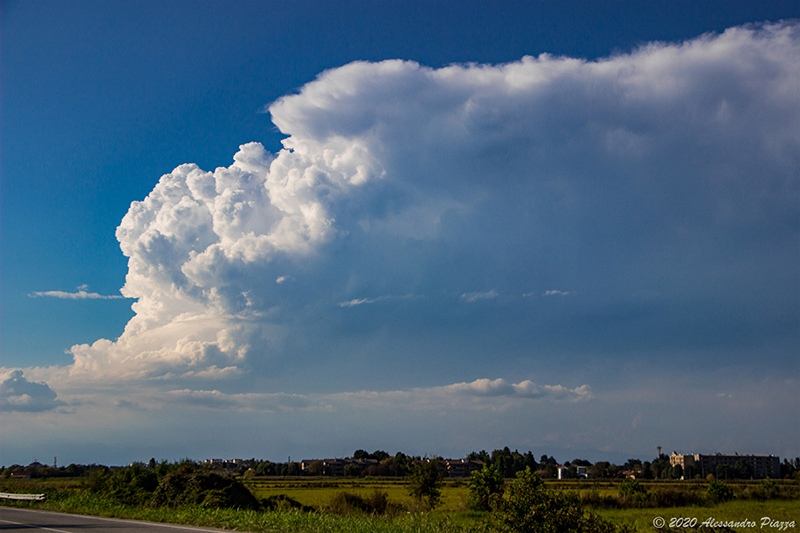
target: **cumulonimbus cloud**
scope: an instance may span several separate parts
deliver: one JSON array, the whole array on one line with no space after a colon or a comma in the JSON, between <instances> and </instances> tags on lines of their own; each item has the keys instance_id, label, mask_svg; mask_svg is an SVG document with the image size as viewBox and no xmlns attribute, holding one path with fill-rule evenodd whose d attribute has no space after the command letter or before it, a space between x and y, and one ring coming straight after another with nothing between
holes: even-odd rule
<instances>
[{"instance_id":1,"label":"cumulonimbus cloud","mask_svg":"<svg viewBox=\"0 0 800 533\"><path fill-rule=\"evenodd\" d=\"M753 27L740 27L677 44L654 43L628 53L594 61L544 55L502 65L454 65L434 70L410 61L357 62L321 74L319 78L269 106L273 121L286 136L282 150L271 155L259 143L242 144L231 166L210 172L188 163L163 176L146 199L132 203L116 234L129 265L122 295L135 299L133 316L119 339L72 346L72 373L108 377L224 377L246 371L253 359L281 357L279 341L288 326L284 315L327 295L344 308L373 301L356 296L376 290L405 294L440 283L467 302L495 298L498 292L468 293L463 289L505 267L509 277L528 275L529 264L512 251L526 248L533 256L555 254L569 262L572 251L561 244L576 231L598 259L610 247L626 255L601 265L609 280L628 279L620 263L650 260L655 241L703 250L710 228L738 231L789 227L798 217L797 163L800 152L800 47L796 23ZM511 391L518 396L553 395L555 388L489 382L485 391ZM736 246L718 246L736 262ZM461 387L476 392L483 383ZM563 392L580 397L580 389Z\"/></svg>"}]
</instances>

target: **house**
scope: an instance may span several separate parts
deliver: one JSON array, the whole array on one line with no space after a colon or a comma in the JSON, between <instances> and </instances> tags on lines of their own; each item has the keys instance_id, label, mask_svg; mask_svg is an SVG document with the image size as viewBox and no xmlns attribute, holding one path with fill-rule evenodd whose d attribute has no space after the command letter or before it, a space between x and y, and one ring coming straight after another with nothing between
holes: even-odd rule
<instances>
[{"instance_id":1,"label":"house","mask_svg":"<svg viewBox=\"0 0 800 533\"><path fill-rule=\"evenodd\" d=\"M454 478L460 478L469 477L474 471L483 469L483 462L466 459L446 459L440 462L440 469L443 465L447 477Z\"/></svg>"},{"instance_id":2,"label":"house","mask_svg":"<svg viewBox=\"0 0 800 533\"><path fill-rule=\"evenodd\" d=\"M346 476L348 466L355 465L360 472L372 466L380 464L376 459L359 459L345 458L343 459L333 458L327 459L306 459L301 461L301 471L305 472L309 472L313 463L320 463L321 467L320 475L329 476Z\"/></svg>"}]
</instances>

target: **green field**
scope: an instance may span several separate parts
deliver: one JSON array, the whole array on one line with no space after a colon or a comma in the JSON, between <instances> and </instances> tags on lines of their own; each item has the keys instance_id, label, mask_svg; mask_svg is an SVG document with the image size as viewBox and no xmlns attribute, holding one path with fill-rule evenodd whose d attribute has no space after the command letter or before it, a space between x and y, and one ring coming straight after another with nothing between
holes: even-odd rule
<instances>
[{"instance_id":1,"label":"green field","mask_svg":"<svg viewBox=\"0 0 800 533\"><path fill-rule=\"evenodd\" d=\"M478 532L487 533L492 530L485 527L486 514L466 510L467 490L465 480L446 480L442 493L442 504L434 511L423 512L409 495L407 481L401 478L251 478L243 480L258 498L283 495L317 511L282 510L263 512L194 507L173 509L139 508L117 504L87 491L80 480L17 481L0 483L0 492L47 492L49 500L43 503L24 502L12 505L35 507L58 511L216 527L253 532L376 532L398 533L411 532ZM626 525L638 532L671 531L798 531L800 527L800 486L793 482L779 482L785 498L788 494L791 499L737 499L723 503L665 508L596 508L595 512L619 525ZM402 511L389 517L373 517L360 515L338 516L324 511L336 493L344 491L366 497L376 490L387 494L391 502L402 505ZM615 497L619 492L619 482L603 481L551 482L548 488L570 492L585 497ZM653 482L643 484L648 491L666 490L703 492L708 484L704 482ZM751 482L731 484L740 498L759 484ZM725 528L710 528L708 518L720 523L749 522L752 526L736 525ZM685 518L692 527L668 528L670 520ZM664 528L653 527L659 517L664 519ZM761 521L766 517L772 520L768 524Z\"/></svg>"},{"instance_id":2,"label":"green field","mask_svg":"<svg viewBox=\"0 0 800 533\"><path fill-rule=\"evenodd\" d=\"M266 477L246 480L246 485L259 498L281 495L286 495L306 506L324 508L336 493L344 491L366 497L375 490L387 493L390 501L403 504L412 510L416 505L409 494L408 482L402 479L382 478L340 478L289 478L283 479ZM446 480L443 487L441 504L437 509L443 512L465 511L468 491L464 481Z\"/></svg>"}]
</instances>

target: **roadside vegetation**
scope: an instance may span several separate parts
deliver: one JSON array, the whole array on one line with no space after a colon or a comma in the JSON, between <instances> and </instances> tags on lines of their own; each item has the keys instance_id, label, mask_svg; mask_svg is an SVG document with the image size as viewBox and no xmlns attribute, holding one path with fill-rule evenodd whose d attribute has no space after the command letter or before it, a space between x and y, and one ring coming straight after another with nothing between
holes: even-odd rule
<instances>
[{"instance_id":1,"label":"roadside vegetation","mask_svg":"<svg viewBox=\"0 0 800 533\"><path fill-rule=\"evenodd\" d=\"M405 475L358 475L347 477L258 475L253 467L240 472L219 472L210 466L189 461L140 464L119 468L73 465L61 469L77 475L40 476L32 479L12 479L7 468L0 475L0 492L46 494L45 502L17 502L3 501L3 505L46 509L55 511L213 527L252 532L407 532L514 533L531 532L620 533L652 530L655 517L697 517L701 522L710 516L720 520L769 517L786 522L800 520L800 484L793 474L782 480L724 481L711 478L680 481L645 479L597 479L547 480L528 465L508 476L503 461L487 461L467 479L445 479L435 459L413 458L404 462ZM704 527L704 531L749 531L742 529ZM387 461L384 457L384 474L395 461ZM660 531L689 531L665 527Z\"/></svg>"}]
</instances>

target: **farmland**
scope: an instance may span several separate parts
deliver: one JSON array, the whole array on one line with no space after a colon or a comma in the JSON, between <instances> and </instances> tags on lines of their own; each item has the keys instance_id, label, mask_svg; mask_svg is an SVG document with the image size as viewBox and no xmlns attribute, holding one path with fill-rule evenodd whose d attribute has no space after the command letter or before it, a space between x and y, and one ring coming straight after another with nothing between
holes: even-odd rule
<instances>
[{"instance_id":1,"label":"farmland","mask_svg":"<svg viewBox=\"0 0 800 533\"><path fill-rule=\"evenodd\" d=\"M247 485L257 498L263 498L281 495L288 496L306 506L318 508L325 507L337 492L344 491L366 496L375 491L386 492L390 501L401 503L412 509L415 504L409 494L409 482L403 478L344 478L340 479L303 477L278 479L274 478L264 478L245 481ZM442 493L442 503L437 509L443 512L453 512L465 509L468 491L464 480L445 480Z\"/></svg>"},{"instance_id":2,"label":"farmland","mask_svg":"<svg viewBox=\"0 0 800 533\"><path fill-rule=\"evenodd\" d=\"M252 511L186 506L172 509L120 504L88 490L83 480L75 479L4 481L0 490L10 492L45 492L49 500L42 503L27 502L14 504L58 511L227 528L242 531L332 532L446 532L492 531L487 525L488 513L467 510L468 489L465 480L444 479L441 503L434 511L424 510L409 494L409 482L403 478L341 478L305 477L249 477L242 480L259 500L281 497L300 504L302 508L279 507L270 511ZM547 481L548 489L574 495L583 505L617 525L624 525L637 532L654 531L653 522L661 516L668 527L670 520L685 518L688 526L694 518L694 528L665 528L661 531L686 531L698 529L709 531L791 531L790 523L800 521L800 488L797 481L778 481L774 499L757 499L759 482L741 482L730 485L734 498L729 501L714 503L702 498L709 484L705 482L680 482L654 481L641 484L642 489L649 495L668 494L675 498L699 498L695 505L630 507L619 506L620 481L591 480ZM379 517L361 513L337 514L330 512L330 504L336 495L345 492L367 497L377 491L385 494L395 505L396 513ZM712 523L736 525L728 529L707 527ZM735 523L756 525L745 528ZM762 528L764 518L771 521Z\"/></svg>"}]
</instances>

